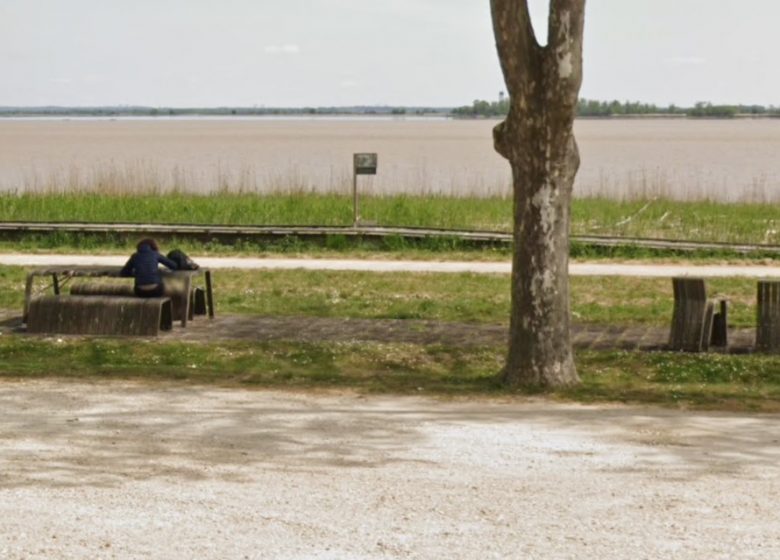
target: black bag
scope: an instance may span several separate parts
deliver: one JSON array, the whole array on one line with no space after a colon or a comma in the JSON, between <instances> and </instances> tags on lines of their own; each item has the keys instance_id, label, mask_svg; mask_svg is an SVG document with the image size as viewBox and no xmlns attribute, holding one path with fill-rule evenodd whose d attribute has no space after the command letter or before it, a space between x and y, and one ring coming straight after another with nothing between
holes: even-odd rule
<instances>
[{"instance_id":1,"label":"black bag","mask_svg":"<svg viewBox=\"0 0 780 560\"><path fill-rule=\"evenodd\" d=\"M174 249L167 254L167 257L176 264L178 270L195 270L199 269L199 265L197 264L188 256L182 251L178 249Z\"/></svg>"}]
</instances>

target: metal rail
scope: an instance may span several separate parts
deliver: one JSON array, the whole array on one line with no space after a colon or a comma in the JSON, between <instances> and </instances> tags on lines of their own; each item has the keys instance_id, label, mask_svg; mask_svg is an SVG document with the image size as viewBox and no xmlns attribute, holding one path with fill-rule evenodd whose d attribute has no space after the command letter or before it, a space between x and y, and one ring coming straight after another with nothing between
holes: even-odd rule
<instances>
[{"instance_id":1,"label":"metal rail","mask_svg":"<svg viewBox=\"0 0 780 560\"><path fill-rule=\"evenodd\" d=\"M302 239L319 240L335 235L371 240L378 240L394 237L417 240L424 239L452 239L476 245L502 245L511 243L512 234L504 232L478 231L412 227L350 226L247 226L188 224L89 223L83 222L0 222L0 235L7 236L30 234L68 233L174 237L232 242L241 239L270 240L287 237L297 237ZM573 242L598 247L629 247L686 252L703 251L720 251L747 254L753 253L780 254L780 246L756 244L737 244L644 238L577 235L571 237Z\"/></svg>"}]
</instances>

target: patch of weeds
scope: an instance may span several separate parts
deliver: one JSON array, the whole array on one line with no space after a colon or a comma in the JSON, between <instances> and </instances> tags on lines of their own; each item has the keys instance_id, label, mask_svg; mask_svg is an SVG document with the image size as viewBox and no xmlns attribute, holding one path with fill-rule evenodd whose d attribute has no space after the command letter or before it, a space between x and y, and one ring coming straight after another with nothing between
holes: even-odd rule
<instances>
[{"instance_id":1,"label":"patch of weeds","mask_svg":"<svg viewBox=\"0 0 780 560\"><path fill-rule=\"evenodd\" d=\"M349 246L349 241L345 235L337 234L326 235L325 242L325 248L336 251L341 251L347 249Z\"/></svg>"}]
</instances>

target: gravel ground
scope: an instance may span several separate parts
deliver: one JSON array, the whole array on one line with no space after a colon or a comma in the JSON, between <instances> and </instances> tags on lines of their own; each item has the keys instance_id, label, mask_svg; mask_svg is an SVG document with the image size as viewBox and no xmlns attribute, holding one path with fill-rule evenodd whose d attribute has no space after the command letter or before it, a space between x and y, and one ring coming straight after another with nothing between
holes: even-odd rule
<instances>
[{"instance_id":1,"label":"gravel ground","mask_svg":"<svg viewBox=\"0 0 780 560\"><path fill-rule=\"evenodd\" d=\"M691 413L636 407L589 407L536 400L504 402L449 402L420 397L361 397L345 393L307 394L122 383L12 382L0 382L0 559L54 558L220 558L318 558L327 559L446 558L676 558L780 558L780 416Z\"/></svg>"}]
</instances>

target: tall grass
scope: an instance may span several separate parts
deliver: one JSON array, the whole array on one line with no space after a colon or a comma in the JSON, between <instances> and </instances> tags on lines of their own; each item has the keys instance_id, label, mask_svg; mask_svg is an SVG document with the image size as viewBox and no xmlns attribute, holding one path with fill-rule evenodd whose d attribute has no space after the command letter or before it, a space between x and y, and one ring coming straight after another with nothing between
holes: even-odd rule
<instances>
[{"instance_id":1,"label":"tall grass","mask_svg":"<svg viewBox=\"0 0 780 560\"><path fill-rule=\"evenodd\" d=\"M150 160L137 159L38 169L35 164L15 174L0 175L0 192L44 194L160 195L175 194L251 194L260 196L302 194L335 195L348 196L352 190L351 170L343 165L302 166L292 162L276 162L273 167L259 168L250 164L196 163L165 166ZM755 204L780 204L780 185L774 175L759 171L752 175L743 172L740 179L707 171L693 169L684 174L680 169L640 166L635 169L621 170L616 167L579 173L573 195L578 199L604 199L626 202L653 200ZM503 165L483 171L460 168L436 168L428 166L424 158L407 165L395 165L378 176L361 178L361 190L374 195L481 198L504 198L510 196L512 189L509 168Z\"/></svg>"},{"instance_id":2,"label":"tall grass","mask_svg":"<svg viewBox=\"0 0 780 560\"><path fill-rule=\"evenodd\" d=\"M236 193L197 195L181 193L155 194L122 194L102 195L91 193L60 193L38 194L25 193L17 195L0 194L0 221L61 221L175 223L250 225L351 225L353 216L351 196L297 193L293 194L260 196ZM445 197L418 197L400 195L389 197L361 197L361 213L364 220L383 225L505 230L510 227L511 203L504 198L472 199Z\"/></svg>"},{"instance_id":3,"label":"tall grass","mask_svg":"<svg viewBox=\"0 0 780 560\"><path fill-rule=\"evenodd\" d=\"M263 195L225 192L207 195L198 195L179 192L164 193L100 194L89 192L0 194L0 221L175 223L246 225L352 225L352 199L349 195L301 193ZM738 243L780 244L780 214L775 206L760 204L727 204L708 202L680 202L662 199L634 201L620 201L592 198L574 200L572 210L572 233L576 235L595 235L699 240ZM509 232L512 226L512 201L507 197L476 198L396 195L392 196L362 196L361 212L364 222L385 226L427 227Z\"/></svg>"}]
</instances>

